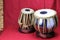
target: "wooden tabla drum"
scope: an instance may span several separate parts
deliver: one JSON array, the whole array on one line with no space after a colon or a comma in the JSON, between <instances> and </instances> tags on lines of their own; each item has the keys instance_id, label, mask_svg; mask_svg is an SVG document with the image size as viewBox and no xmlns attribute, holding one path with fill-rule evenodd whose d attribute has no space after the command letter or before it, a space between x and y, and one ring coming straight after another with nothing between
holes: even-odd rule
<instances>
[{"instance_id":1,"label":"wooden tabla drum","mask_svg":"<svg viewBox=\"0 0 60 40\"><path fill-rule=\"evenodd\" d=\"M42 10L38 10L34 13L35 21L35 25L34 23L35 26L36 32L37 30L36 34L40 37L45 38L49 38L53 37L55 33L54 32L55 27L56 29L57 23L57 18L56 11L51 9L40 9Z\"/></svg>"},{"instance_id":2,"label":"wooden tabla drum","mask_svg":"<svg viewBox=\"0 0 60 40\"><path fill-rule=\"evenodd\" d=\"M30 8L24 8L21 10L21 14L18 20L19 26L20 24L19 31L25 33L30 33L35 31L34 28L34 24L33 26L34 22L34 10Z\"/></svg>"}]
</instances>

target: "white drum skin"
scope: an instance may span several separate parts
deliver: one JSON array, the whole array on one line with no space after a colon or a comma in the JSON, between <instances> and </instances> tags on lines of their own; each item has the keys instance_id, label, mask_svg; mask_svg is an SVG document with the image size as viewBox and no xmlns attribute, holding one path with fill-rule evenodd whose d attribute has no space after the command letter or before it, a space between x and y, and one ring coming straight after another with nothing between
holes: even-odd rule
<instances>
[{"instance_id":1,"label":"white drum skin","mask_svg":"<svg viewBox=\"0 0 60 40\"><path fill-rule=\"evenodd\" d=\"M52 32L53 30L54 32L54 30L57 26L57 12L55 10L49 9L39 9L41 10L37 10L34 14L35 20L35 27L36 31L37 31L41 34L44 34L45 38L48 36L45 34L48 34ZM40 35L40 36L41 36L42 35ZM44 37L43 36L43 38L44 38Z\"/></svg>"}]
</instances>

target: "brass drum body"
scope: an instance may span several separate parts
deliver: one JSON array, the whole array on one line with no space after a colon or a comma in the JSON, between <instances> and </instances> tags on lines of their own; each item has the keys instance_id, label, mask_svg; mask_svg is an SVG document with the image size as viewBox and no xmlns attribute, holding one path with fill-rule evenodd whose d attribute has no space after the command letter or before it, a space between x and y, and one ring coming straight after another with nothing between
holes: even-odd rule
<instances>
[{"instance_id":1,"label":"brass drum body","mask_svg":"<svg viewBox=\"0 0 60 40\"><path fill-rule=\"evenodd\" d=\"M33 27L34 21L34 17L33 13L34 15L34 10L29 8L24 8L21 10L21 14L18 20L19 26L20 24L19 31L25 33L33 32L34 30L34 25Z\"/></svg>"},{"instance_id":2,"label":"brass drum body","mask_svg":"<svg viewBox=\"0 0 60 40\"><path fill-rule=\"evenodd\" d=\"M35 17L35 25L34 23L35 27L36 31L37 31L37 35L44 38L51 37L54 35L54 29L56 28L57 24L57 18L56 11L51 9L40 9L42 10L37 10L34 15Z\"/></svg>"}]
</instances>

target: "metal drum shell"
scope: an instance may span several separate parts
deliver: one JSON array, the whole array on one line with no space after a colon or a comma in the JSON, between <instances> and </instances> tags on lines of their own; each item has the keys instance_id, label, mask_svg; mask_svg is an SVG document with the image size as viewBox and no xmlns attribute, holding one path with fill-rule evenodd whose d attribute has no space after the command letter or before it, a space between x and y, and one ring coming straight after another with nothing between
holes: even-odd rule
<instances>
[{"instance_id":1,"label":"metal drum shell","mask_svg":"<svg viewBox=\"0 0 60 40\"><path fill-rule=\"evenodd\" d=\"M44 28L43 27L46 27L46 30L47 32L44 33L48 33L49 31L48 31L49 29L47 27L45 22L47 22L46 21L42 23L45 23L45 24L43 24L43 27L39 25L38 23L37 24L36 23L34 24L35 25L34 28L36 29L36 31L38 31L41 32L41 30L40 29L42 29L42 31L43 31ZM56 21L54 22L54 26L51 28L50 33L51 31L54 31L57 26L58 23L57 15L54 16L49 18L46 18L42 20L46 20L46 19L49 20L51 18L55 19L53 21ZM36 19L39 20L39 19L35 18L35 21ZM44 32L42 32L43 34ZM39 21L38 22L39 22Z\"/></svg>"},{"instance_id":2,"label":"metal drum shell","mask_svg":"<svg viewBox=\"0 0 60 40\"><path fill-rule=\"evenodd\" d=\"M46 38L50 38L54 36L55 34L54 30L55 30L58 24L58 20L57 13L55 10L51 9L42 9L35 11L34 15L35 19L34 22L35 20L34 27L36 31L36 35L40 36L38 37Z\"/></svg>"}]
</instances>

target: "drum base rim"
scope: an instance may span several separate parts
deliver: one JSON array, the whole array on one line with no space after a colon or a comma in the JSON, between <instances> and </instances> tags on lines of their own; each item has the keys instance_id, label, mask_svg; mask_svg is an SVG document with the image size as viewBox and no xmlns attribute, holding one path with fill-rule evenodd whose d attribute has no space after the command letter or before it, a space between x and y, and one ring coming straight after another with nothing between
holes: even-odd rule
<instances>
[{"instance_id":1,"label":"drum base rim","mask_svg":"<svg viewBox=\"0 0 60 40\"><path fill-rule=\"evenodd\" d=\"M19 26L18 30L19 32L27 34L26 33L31 33L35 32L34 26L33 28L32 26L30 30L27 30L24 32Z\"/></svg>"},{"instance_id":2,"label":"drum base rim","mask_svg":"<svg viewBox=\"0 0 60 40\"><path fill-rule=\"evenodd\" d=\"M37 31L36 34L37 37L46 38L51 38L55 36L55 32L53 31L49 33L45 34L43 34Z\"/></svg>"}]
</instances>

